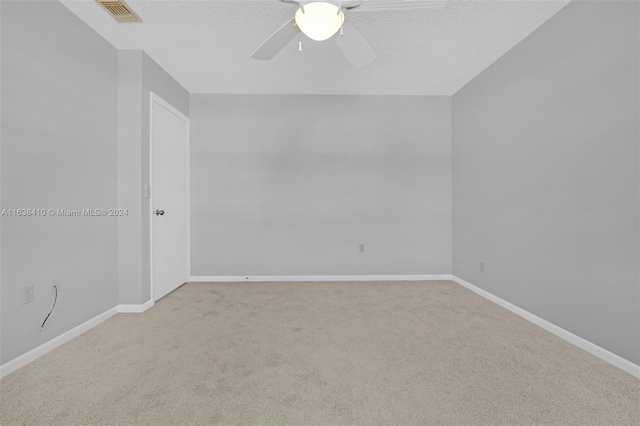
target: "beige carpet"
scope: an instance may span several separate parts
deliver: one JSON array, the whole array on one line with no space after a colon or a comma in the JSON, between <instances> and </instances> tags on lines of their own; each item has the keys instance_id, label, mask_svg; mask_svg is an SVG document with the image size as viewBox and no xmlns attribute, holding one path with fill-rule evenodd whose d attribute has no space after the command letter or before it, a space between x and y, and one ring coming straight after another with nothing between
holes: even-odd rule
<instances>
[{"instance_id":1,"label":"beige carpet","mask_svg":"<svg viewBox=\"0 0 640 426\"><path fill-rule=\"evenodd\" d=\"M418 424L568 424L640 425L640 381L450 281L432 282L274 283L188 283L142 314L120 314L0 381L0 425L185 424L413 425Z\"/></svg>"}]
</instances>

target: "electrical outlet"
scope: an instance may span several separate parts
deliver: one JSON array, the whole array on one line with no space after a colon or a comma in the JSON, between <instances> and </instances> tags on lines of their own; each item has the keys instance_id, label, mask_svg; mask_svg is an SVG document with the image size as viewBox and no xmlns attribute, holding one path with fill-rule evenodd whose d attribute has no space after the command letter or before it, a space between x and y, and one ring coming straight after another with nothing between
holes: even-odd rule
<instances>
[{"instance_id":1,"label":"electrical outlet","mask_svg":"<svg viewBox=\"0 0 640 426\"><path fill-rule=\"evenodd\" d=\"M365 251L365 244L360 244L359 247L359 251L360 253L364 253Z\"/></svg>"},{"instance_id":2,"label":"electrical outlet","mask_svg":"<svg viewBox=\"0 0 640 426\"><path fill-rule=\"evenodd\" d=\"M484 262L480 262L480 272L483 273L484 273Z\"/></svg>"},{"instance_id":3,"label":"electrical outlet","mask_svg":"<svg viewBox=\"0 0 640 426\"><path fill-rule=\"evenodd\" d=\"M50 283L50 293L51 295L55 295L56 293L56 287L58 291L60 289L59 282L59 277L57 277L52 279L51 279L49 283Z\"/></svg>"},{"instance_id":4,"label":"electrical outlet","mask_svg":"<svg viewBox=\"0 0 640 426\"><path fill-rule=\"evenodd\" d=\"M30 303L34 301L34 286L32 285L23 288L22 303L23 305L26 304Z\"/></svg>"}]
</instances>

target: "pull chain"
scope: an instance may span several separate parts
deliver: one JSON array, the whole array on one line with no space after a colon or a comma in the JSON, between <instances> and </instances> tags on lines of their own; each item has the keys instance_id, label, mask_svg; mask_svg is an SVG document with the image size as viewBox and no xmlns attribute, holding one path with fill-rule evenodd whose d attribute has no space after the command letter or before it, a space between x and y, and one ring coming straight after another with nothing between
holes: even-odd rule
<instances>
[{"instance_id":1,"label":"pull chain","mask_svg":"<svg viewBox=\"0 0 640 426\"><path fill-rule=\"evenodd\" d=\"M299 37L298 48L299 52L302 52L302 47L301 32L299 32ZM299 3L300 9L304 15L305 12L304 5L303 0L299 0Z\"/></svg>"}]
</instances>

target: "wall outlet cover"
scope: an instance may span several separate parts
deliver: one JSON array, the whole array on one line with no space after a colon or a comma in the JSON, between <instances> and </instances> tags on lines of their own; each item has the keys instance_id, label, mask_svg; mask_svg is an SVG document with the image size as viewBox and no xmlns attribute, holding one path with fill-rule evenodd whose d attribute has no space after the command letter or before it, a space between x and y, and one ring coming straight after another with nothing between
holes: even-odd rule
<instances>
[{"instance_id":1,"label":"wall outlet cover","mask_svg":"<svg viewBox=\"0 0 640 426\"><path fill-rule=\"evenodd\" d=\"M22 297L22 304L26 304L30 303L34 301L34 284L23 288Z\"/></svg>"}]
</instances>

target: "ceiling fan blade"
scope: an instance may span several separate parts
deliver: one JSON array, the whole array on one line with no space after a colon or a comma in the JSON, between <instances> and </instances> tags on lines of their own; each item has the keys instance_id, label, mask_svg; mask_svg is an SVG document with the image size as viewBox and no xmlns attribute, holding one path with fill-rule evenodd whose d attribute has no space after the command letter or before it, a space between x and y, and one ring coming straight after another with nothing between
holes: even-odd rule
<instances>
[{"instance_id":1,"label":"ceiling fan blade","mask_svg":"<svg viewBox=\"0 0 640 426\"><path fill-rule=\"evenodd\" d=\"M334 39L338 47L355 68L359 68L369 63L375 59L376 55L362 35L353 25L346 21L343 26L343 30L344 36L336 35Z\"/></svg>"},{"instance_id":2,"label":"ceiling fan blade","mask_svg":"<svg viewBox=\"0 0 640 426\"><path fill-rule=\"evenodd\" d=\"M295 20L293 17L283 25L273 34L255 51L251 57L255 59L264 60L271 59L280 51L299 33L299 29L295 24Z\"/></svg>"},{"instance_id":3,"label":"ceiling fan blade","mask_svg":"<svg viewBox=\"0 0 640 426\"><path fill-rule=\"evenodd\" d=\"M446 4L448 0L363 0L362 5L351 10L356 11L360 11L364 12L368 11L391 10L402 10L425 9L436 9L443 8Z\"/></svg>"}]
</instances>

